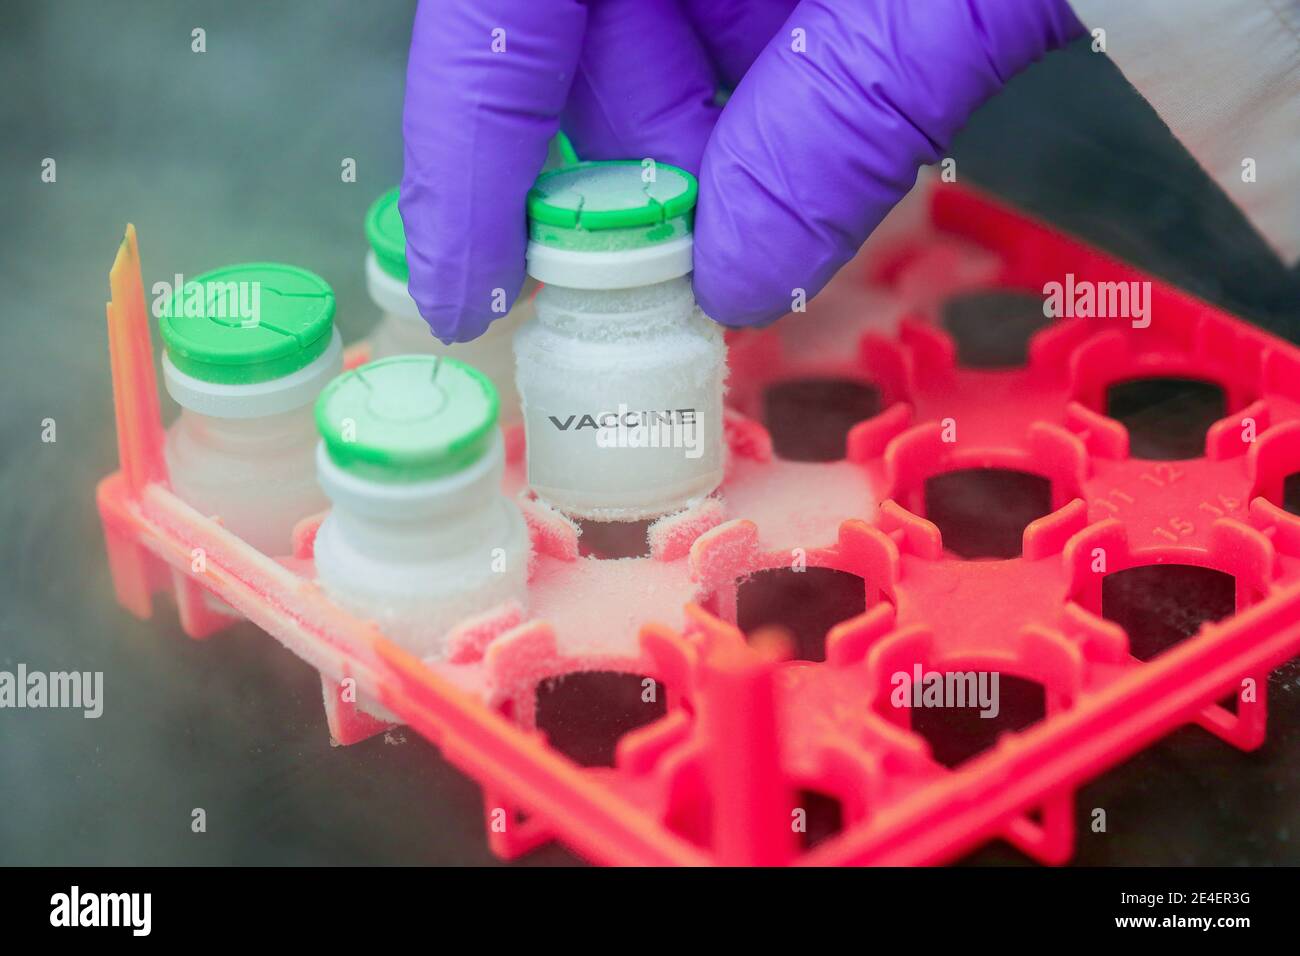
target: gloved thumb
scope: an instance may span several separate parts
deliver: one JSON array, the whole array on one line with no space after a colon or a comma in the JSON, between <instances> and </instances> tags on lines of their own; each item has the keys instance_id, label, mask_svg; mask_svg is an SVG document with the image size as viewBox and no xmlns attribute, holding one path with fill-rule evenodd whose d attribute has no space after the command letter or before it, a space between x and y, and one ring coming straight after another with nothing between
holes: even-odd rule
<instances>
[{"instance_id":1,"label":"gloved thumb","mask_svg":"<svg viewBox=\"0 0 1300 956\"><path fill-rule=\"evenodd\" d=\"M919 166L937 161L971 113L1021 69L1084 31L1064 0L803 0L762 52L731 97L705 149L695 230L695 289L705 313L724 325L743 326L768 322L789 311L798 291L811 298L854 253L894 204L912 187Z\"/></svg>"}]
</instances>

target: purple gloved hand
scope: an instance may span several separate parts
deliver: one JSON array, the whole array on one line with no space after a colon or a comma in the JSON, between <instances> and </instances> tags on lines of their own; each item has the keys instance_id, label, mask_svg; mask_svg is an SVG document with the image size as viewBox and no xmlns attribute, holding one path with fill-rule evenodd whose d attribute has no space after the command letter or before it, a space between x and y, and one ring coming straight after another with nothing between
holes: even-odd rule
<instances>
[{"instance_id":1,"label":"purple gloved hand","mask_svg":"<svg viewBox=\"0 0 1300 956\"><path fill-rule=\"evenodd\" d=\"M500 298L517 295L524 277L526 195L546 157L548 142L562 124L582 159L653 158L699 174L700 192L695 224L695 292L703 310L723 325L761 324L788 312L796 288L815 296L914 182L919 166L937 161L968 116L1019 70L1084 31L1064 0L713 0L422 0L415 18L404 113L405 161L400 207L407 235L411 293L437 336L445 342L472 340L500 315ZM736 90L723 110L713 103L719 82Z\"/></svg>"}]
</instances>

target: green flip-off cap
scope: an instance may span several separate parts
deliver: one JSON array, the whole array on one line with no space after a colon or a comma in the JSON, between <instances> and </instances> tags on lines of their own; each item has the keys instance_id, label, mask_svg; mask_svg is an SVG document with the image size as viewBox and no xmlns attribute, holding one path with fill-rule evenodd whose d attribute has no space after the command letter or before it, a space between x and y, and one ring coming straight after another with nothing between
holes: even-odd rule
<instances>
[{"instance_id":1,"label":"green flip-off cap","mask_svg":"<svg viewBox=\"0 0 1300 956\"><path fill-rule=\"evenodd\" d=\"M401 355L372 362L339 376L322 391L315 406L316 422L329 456L336 466L354 475L381 482L410 482L439 478L464 469L483 457L493 439L499 404L496 389L486 375L458 360L429 355Z\"/></svg>"},{"instance_id":2,"label":"green flip-off cap","mask_svg":"<svg viewBox=\"0 0 1300 956\"><path fill-rule=\"evenodd\" d=\"M558 249L615 251L655 245L691 234L698 186L693 174L670 164L633 160L583 162L540 175L527 196L530 240Z\"/></svg>"},{"instance_id":3,"label":"green flip-off cap","mask_svg":"<svg viewBox=\"0 0 1300 956\"><path fill-rule=\"evenodd\" d=\"M410 280L406 256L406 242L403 222L398 208L399 188L393 187L374 201L368 210L365 219L366 236L380 266L386 273L404 282Z\"/></svg>"},{"instance_id":4,"label":"green flip-off cap","mask_svg":"<svg viewBox=\"0 0 1300 956\"><path fill-rule=\"evenodd\" d=\"M168 357L178 370L197 379L216 384L250 384L282 377L305 367L325 352L332 337L335 298L332 289L321 277L305 269L277 263L236 264L208 272L183 284L165 304L159 323Z\"/></svg>"},{"instance_id":5,"label":"green flip-off cap","mask_svg":"<svg viewBox=\"0 0 1300 956\"><path fill-rule=\"evenodd\" d=\"M576 164L580 161L575 149L566 134L562 131L558 131L548 145L548 158L543 167L543 172Z\"/></svg>"}]
</instances>

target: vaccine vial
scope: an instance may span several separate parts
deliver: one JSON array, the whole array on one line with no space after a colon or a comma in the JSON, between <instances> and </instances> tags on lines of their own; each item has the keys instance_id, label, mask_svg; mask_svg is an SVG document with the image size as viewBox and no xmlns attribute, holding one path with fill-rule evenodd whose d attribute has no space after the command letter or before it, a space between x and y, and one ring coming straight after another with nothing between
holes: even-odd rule
<instances>
[{"instance_id":1,"label":"vaccine vial","mask_svg":"<svg viewBox=\"0 0 1300 956\"><path fill-rule=\"evenodd\" d=\"M527 252L528 272L544 284L536 298L536 315L515 337L516 371L526 429L528 482L538 497L572 517L603 522L634 522L666 515L715 490L724 475L722 404L725 358L722 331L697 308L691 287L693 214L698 187L692 174L669 165L635 161L585 162L541 175L528 197L530 239Z\"/></svg>"},{"instance_id":2,"label":"vaccine vial","mask_svg":"<svg viewBox=\"0 0 1300 956\"><path fill-rule=\"evenodd\" d=\"M405 354L428 354L454 357L480 370L492 380L500 398L500 424L507 427L520 421L519 403L514 378L513 335L532 313L536 282L528 280L511 308L478 338L470 342L445 345L434 336L407 290L409 276L404 229L398 208L399 190L395 187L378 198L368 210L364 226L370 246L366 259L366 280L370 297L382 315L370 337L370 357L376 359ZM505 294L503 289L501 299L504 308Z\"/></svg>"},{"instance_id":3,"label":"vaccine vial","mask_svg":"<svg viewBox=\"0 0 1300 956\"><path fill-rule=\"evenodd\" d=\"M315 408L321 440L317 453L318 481L333 505L314 539L317 580L331 598L357 615L377 622L387 636L422 658L440 658L446 633L457 623L511 601L525 606L529 541L520 511L501 491L505 447L497 425L498 399L492 383L481 372L455 359L412 354L374 361L342 375L323 390Z\"/></svg>"},{"instance_id":4,"label":"vaccine vial","mask_svg":"<svg viewBox=\"0 0 1300 956\"><path fill-rule=\"evenodd\" d=\"M168 430L164 448L173 492L203 514L220 518L225 527L267 555L289 554L293 526L301 519L324 509L327 503L315 479L316 432L311 408L320 391L342 369L342 342L334 327L335 295L323 279L305 269L273 263L231 265L178 284L159 317L164 349L162 363L165 388L181 407L180 417Z\"/></svg>"}]
</instances>

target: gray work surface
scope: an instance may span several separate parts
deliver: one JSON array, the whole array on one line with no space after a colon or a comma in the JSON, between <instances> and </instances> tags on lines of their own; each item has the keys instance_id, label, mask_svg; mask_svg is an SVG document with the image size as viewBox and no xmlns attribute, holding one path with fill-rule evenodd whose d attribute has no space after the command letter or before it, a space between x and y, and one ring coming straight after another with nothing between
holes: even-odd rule
<instances>
[{"instance_id":1,"label":"gray work surface","mask_svg":"<svg viewBox=\"0 0 1300 956\"><path fill-rule=\"evenodd\" d=\"M401 176L400 112L412 3L114 3L19 0L0 12L0 203L6 222L0 242L0 360L4 361L0 483L0 669L104 671L106 705L98 721L70 711L0 711L0 863L488 864L478 789L413 732L401 731L344 749L328 743L316 674L248 624L201 643L184 638L166 601L153 621L137 621L114 603L93 498L94 482L117 466L104 321L108 269L128 220L138 227L147 283L231 261L274 259L305 265L335 284L344 337L361 337L376 317L364 289L362 216L369 202ZM1282 267L1106 59L1078 45L1032 69L977 115L953 149L960 175L1290 339L1300 334L1300 279ZM1093 806L1108 809L1108 833L1081 831L1076 861L1085 864L1300 863L1300 677L1294 663L1273 678L1269 741L1258 753L1242 754L1194 729L1185 729L1081 789L1079 822ZM1022 860L1011 849L991 846L971 857L978 863ZM572 862L567 852L552 846L528 857L530 863ZM207 53L190 52L194 27L206 29ZM57 183L40 182L45 157L57 160ZM357 183L341 182L340 163L355 158ZM207 833L191 833L192 809L207 813ZM45 418L57 421L57 442L39 440Z\"/></svg>"}]
</instances>

